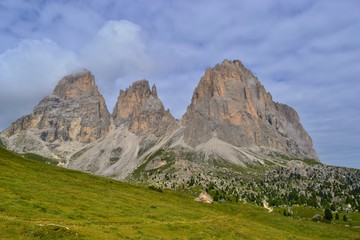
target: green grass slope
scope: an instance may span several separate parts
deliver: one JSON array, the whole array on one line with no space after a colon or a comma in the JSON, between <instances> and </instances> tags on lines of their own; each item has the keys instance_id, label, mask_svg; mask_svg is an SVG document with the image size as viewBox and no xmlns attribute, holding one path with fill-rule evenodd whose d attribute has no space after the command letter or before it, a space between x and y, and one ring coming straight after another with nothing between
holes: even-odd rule
<instances>
[{"instance_id":1,"label":"green grass slope","mask_svg":"<svg viewBox=\"0 0 360 240\"><path fill-rule=\"evenodd\" d=\"M134 186L112 180L65 169L46 164L41 161L32 160L0 148L0 239L355 239L360 238L360 229L352 228L337 224L316 223L309 220L300 220L283 216L277 212L269 213L265 209L248 204L222 204L218 203L209 205L195 202L193 196L171 191L158 192L145 187Z\"/></svg>"}]
</instances>

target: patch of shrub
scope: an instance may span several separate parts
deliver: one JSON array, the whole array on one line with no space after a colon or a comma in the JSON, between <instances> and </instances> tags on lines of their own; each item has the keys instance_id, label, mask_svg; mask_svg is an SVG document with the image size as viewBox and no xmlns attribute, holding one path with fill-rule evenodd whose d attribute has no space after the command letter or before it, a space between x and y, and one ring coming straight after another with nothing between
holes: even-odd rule
<instances>
[{"instance_id":1,"label":"patch of shrub","mask_svg":"<svg viewBox=\"0 0 360 240\"><path fill-rule=\"evenodd\" d=\"M28 234L32 237L43 239L74 239L78 237L78 233L75 232L66 227L58 225L52 224L48 224L50 225L38 225L28 230Z\"/></svg>"},{"instance_id":2,"label":"patch of shrub","mask_svg":"<svg viewBox=\"0 0 360 240\"><path fill-rule=\"evenodd\" d=\"M326 208L324 212L324 218L327 220L331 222L333 218L333 215L331 209L327 208Z\"/></svg>"}]
</instances>

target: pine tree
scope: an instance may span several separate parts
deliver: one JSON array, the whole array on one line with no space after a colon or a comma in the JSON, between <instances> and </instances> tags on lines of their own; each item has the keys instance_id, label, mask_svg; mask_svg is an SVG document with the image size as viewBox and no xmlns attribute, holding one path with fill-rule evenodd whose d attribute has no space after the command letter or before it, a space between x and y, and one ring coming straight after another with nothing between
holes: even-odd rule
<instances>
[{"instance_id":1,"label":"pine tree","mask_svg":"<svg viewBox=\"0 0 360 240\"><path fill-rule=\"evenodd\" d=\"M329 221L331 221L333 218L332 211L328 208L326 208L324 214L324 218Z\"/></svg>"},{"instance_id":2,"label":"pine tree","mask_svg":"<svg viewBox=\"0 0 360 240\"><path fill-rule=\"evenodd\" d=\"M336 210L335 204L332 204L331 206L331 210L334 211Z\"/></svg>"}]
</instances>

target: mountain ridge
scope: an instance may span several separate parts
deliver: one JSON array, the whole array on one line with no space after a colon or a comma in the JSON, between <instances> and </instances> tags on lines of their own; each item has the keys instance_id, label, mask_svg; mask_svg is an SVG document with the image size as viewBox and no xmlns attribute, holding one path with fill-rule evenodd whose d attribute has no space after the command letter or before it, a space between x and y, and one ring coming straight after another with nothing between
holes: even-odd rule
<instances>
[{"instance_id":1,"label":"mountain ridge","mask_svg":"<svg viewBox=\"0 0 360 240\"><path fill-rule=\"evenodd\" d=\"M283 159L277 156L287 156L294 159L310 158L319 161L318 157L312 146L312 140L301 125L299 116L294 109L283 104L273 102L272 98L257 78L238 60L226 60L212 68L208 68L195 90L190 105L181 120L177 120L164 107L158 96L155 84L150 88L148 80L136 81L125 90L120 90L118 100L111 115L107 109L105 100L97 89L94 76L87 70L66 76L60 80L52 95L46 97L34 108L33 113L17 120L8 128L1 132L0 136L7 147L18 152L32 152L58 159L63 166L119 179L133 178L133 173L145 163L149 164L145 172L160 168L174 168L181 172L188 165L198 164L202 170L207 166L209 160L218 162L222 161L244 167L257 164L264 165L275 162L279 164ZM165 161L153 157L160 150L168 153L174 157Z\"/></svg>"}]
</instances>

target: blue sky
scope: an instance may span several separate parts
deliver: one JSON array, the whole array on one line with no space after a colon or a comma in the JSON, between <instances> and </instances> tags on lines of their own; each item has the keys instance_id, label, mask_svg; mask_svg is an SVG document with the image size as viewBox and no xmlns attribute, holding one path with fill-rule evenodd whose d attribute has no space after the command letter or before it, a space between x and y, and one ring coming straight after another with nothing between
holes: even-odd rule
<instances>
[{"instance_id":1,"label":"blue sky","mask_svg":"<svg viewBox=\"0 0 360 240\"><path fill-rule=\"evenodd\" d=\"M125 1L117 0L81 0L77 1L55 0L32 1L28 0L1 0L0 8L0 129L4 129L17 118L29 113L42 97L49 95L59 79L64 75L86 67L94 73L99 87L107 102L111 113L120 89L124 89L134 81L144 78L157 85L159 97L177 118L181 117L190 101L194 89L207 67L211 67L225 59L239 59L257 76L276 101L288 104L297 110L304 126L311 136L322 161L328 164L360 168L360 0L229 0L225 1L205 0L184 0L180 1L162 0Z\"/></svg>"}]
</instances>

